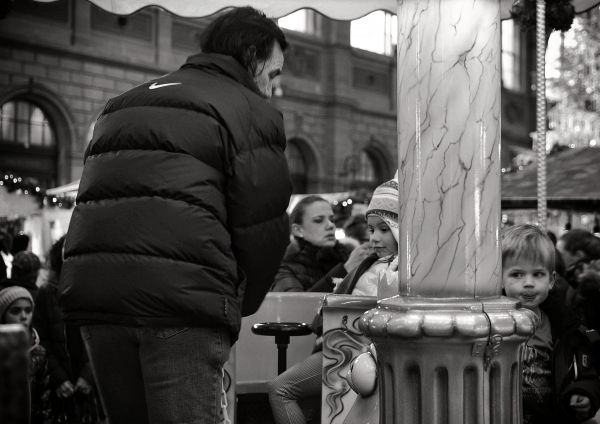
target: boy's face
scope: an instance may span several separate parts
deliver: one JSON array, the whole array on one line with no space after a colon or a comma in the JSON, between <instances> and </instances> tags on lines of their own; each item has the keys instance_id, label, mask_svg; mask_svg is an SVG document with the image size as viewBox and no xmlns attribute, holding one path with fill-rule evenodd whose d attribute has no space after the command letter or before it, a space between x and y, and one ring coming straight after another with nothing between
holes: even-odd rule
<instances>
[{"instance_id":1,"label":"boy's face","mask_svg":"<svg viewBox=\"0 0 600 424\"><path fill-rule=\"evenodd\" d=\"M530 309L536 309L547 297L550 290L554 284L554 275L544 265L525 262L517 262L509 259L506 264L503 264L502 277L502 283L508 297L514 298L520 301L523 307Z\"/></svg>"},{"instance_id":2,"label":"boy's face","mask_svg":"<svg viewBox=\"0 0 600 424\"><path fill-rule=\"evenodd\" d=\"M383 219L377 215L371 214L367 218L368 231L370 235L370 240L371 246L378 256L380 258L390 255L398 251L398 244L393 235L392 231Z\"/></svg>"},{"instance_id":3,"label":"boy's face","mask_svg":"<svg viewBox=\"0 0 600 424\"><path fill-rule=\"evenodd\" d=\"M33 308L31 302L27 299L16 299L8 308L5 313L5 324L21 324L29 328L31 324L32 318Z\"/></svg>"}]
</instances>

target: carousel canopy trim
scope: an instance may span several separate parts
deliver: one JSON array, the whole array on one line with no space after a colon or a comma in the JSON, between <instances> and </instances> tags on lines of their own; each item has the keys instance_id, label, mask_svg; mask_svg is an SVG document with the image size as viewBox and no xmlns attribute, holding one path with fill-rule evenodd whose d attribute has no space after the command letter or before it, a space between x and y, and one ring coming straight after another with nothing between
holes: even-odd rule
<instances>
[{"instance_id":1,"label":"carousel canopy trim","mask_svg":"<svg viewBox=\"0 0 600 424\"><path fill-rule=\"evenodd\" d=\"M300 9L307 8L312 9L330 18L340 20L350 20L359 18L377 10L384 10L392 13L396 13L396 0L317 0L310 1L288 0L215 0L211 1L197 0L88 0L93 4L111 13L122 15L128 15L146 7L155 6L160 7L178 16L191 18L209 16L227 8L251 6L262 11L269 17L276 18L285 16ZM49 2L58 0L36 0L43 2Z\"/></svg>"},{"instance_id":2,"label":"carousel canopy trim","mask_svg":"<svg viewBox=\"0 0 600 424\"><path fill-rule=\"evenodd\" d=\"M357 19L377 10L384 10L392 13L396 13L398 1L394 0L289 0L214 0L210 1L200 0L88 0L93 4L109 12L120 15L128 15L146 7L153 6L160 7L176 15L183 17L202 17L211 15L221 10L232 7L240 7L249 5L261 10L268 16L274 18L285 16L299 9L310 8L330 18L340 20L350 20ZM572 0L576 13L584 12L599 4L600 0ZM510 9L514 3L510 0L500 0L501 19L510 18ZM43 2L50 2L58 0L36 0Z\"/></svg>"}]
</instances>

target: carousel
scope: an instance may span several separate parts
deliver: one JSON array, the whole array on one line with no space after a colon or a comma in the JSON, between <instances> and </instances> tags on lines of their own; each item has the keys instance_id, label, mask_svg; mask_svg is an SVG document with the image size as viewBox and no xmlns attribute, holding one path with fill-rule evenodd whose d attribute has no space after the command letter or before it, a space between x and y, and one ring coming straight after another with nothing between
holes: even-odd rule
<instances>
[{"instance_id":1,"label":"carousel","mask_svg":"<svg viewBox=\"0 0 600 424\"><path fill-rule=\"evenodd\" d=\"M345 423L520 423L520 347L535 329L536 318L516 302L501 295L501 259L499 237L501 219L500 168L501 19L509 19L514 6L509 0L396 0L322 0L311 2L299 0L153 0L90 0L110 13L127 15L147 6L159 6L181 17L206 17L229 7L252 5L274 19L306 7L337 20L357 19L379 9L398 15L397 65L397 121L400 236L398 274L380 282L378 297L326 295L324 301L324 349L321 424ZM241 336L228 365L229 383L229 421L236 422L235 395L261 392L278 371L277 363L294 364L310 354L313 338L298 336L276 344L251 331L256 323L310 322L323 296L318 294L269 294L257 313L243 319ZM546 2L529 0L537 25L537 223L544 228L546 220L545 121L544 55L546 43ZM576 0L565 3L575 12L585 11L599 4L598 0ZM362 357L372 343L377 354Z\"/></svg>"}]
</instances>

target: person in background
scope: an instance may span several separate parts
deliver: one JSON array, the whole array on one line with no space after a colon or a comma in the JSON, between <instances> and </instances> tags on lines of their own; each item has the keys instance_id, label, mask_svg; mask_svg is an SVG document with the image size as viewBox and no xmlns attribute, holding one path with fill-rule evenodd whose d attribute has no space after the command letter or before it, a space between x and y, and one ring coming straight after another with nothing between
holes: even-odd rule
<instances>
[{"instance_id":1,"label":"person in background","mask_svg":"<svg viewBox=\"0 0 600 424\"><path fill-rule=\"evenodd\" d=\"M398 238L398 181L390 180L376 188L366 212L371 251L337 286L334 293L367 296L377 296L379 277L388 270L397 270ZM300 405L301 400L315 397L321 394L323 357L322 346L322 317L320 313L315 318L311 326L318 337L313 354L301 362L288 369L269 383L269 399L276 424L306 424L306 417Z\"/></svg>"},{"instance_id":2,"label":"person in background","mask_svg":"<svg viewBox=\"0 0 600 424\"><path fill-rule=\"evenodd\" d=\"M340 241L343 243L350 244L356 247L364 243L369 243L369 238L367 220L363 214L356 214L349 217L344 224L343 229L346 237Z\"/></svg>"},{"instance_id":3,"label":"person in background","mask_svg":"<svg viewBox=\"0 0 600 424\"><path fill-rule=\"evenodd\" d=\"M349 246L340 243L336 240L333 210L329 202L318 195L310 195L300 200L290 215L291 231L293 238L286 251L273 283L272 291L277 292L331 292L334 287L333 279L340 279L344 277L371 253L366 243L352 250Z\"/></svg>"},{"instance_id":4,"label":"person in background","mask_svg":"<svg viewBox=\"0 0 600 424\"><path fill-rule=\"evenodd\" d=\"M556 245L564 260L566 268L565 277L569 285L564 296L567 305L575 310L584 325L593 330L600 331L600 239L588 231L581 229L574 229L562 235ZM594 339L594 348L597 361L600 361L600 340Z\"/></svg>"},{"instance_id":5,"label":"person in background","mask_svg":"<svg viewBox=\"0 0 600 424\"><path fill-rule=\"evenodd\" d=\"M540 318L534 334L526 343L523 358L523 424L559 424L580 423L594 416L600 406L600 381L596 372L589 342L581 328L579 319L567 308L562 299L550 293L555 281L555 249L547 234L534 225L516 225L504 231L502 237L502 284L507 296L519 300L522 306L534 312Z\"/></svg>"},{"instance_id":6,"label":"person in background","mask_svg":"<svg viewBox=\"0 0 600 424\"><path fill-rule=\"evenodd\" d=\"M11 278L0 282L0 287L18 286L26 288L31 294L34 300L37 294L38 288L36 284L41 266L41 263L37 255L32 252L26 251L19 251L14 257L12 264Z\"/></svg>"},{"instance_id":7,"label":"person in background","mask_svg":"<svg viewBox=\"0 0 600 424\"><path fill-rule=\"evenodd\" d=\"M595 236L587 230L579 229L572 229L561 236L557 242L556 246L560 253L567 269L567 274L574 272L576 268L580 263L589 261L595 259L600 259L600 239Z\"/></svg>"},{"instance_id":8,"label":"person in background","mask_svg":"<svg viewBox=\"0 0 600 424\"><path fill-rule=\"evenodd\" d=\"M220 12L201 34L201 53L190 57L180 69L136 87L108 101L99 118L84 157L85 162L75 207L64 244L64 260L59 283L59 302L67 325L80 325L108 422L119 424L216 422L225 417L223 366L239 334L242 316L253 314L261 304L271 284L289 240L287 208L291 193L291 182L284 151L286 143L282 114L267 101L276 87L284 66L285 34L274 21L252 7L242 7Z\"/></svg>"},{"instance_id":9,"label":"person in background","mask_svg":"<svg viewBox=\"0 0 600 424\"><path fill-rule=\"evenodd\" d=\"M11 253L14 257L17 253L29 250L30 237L27 234L20 232L13 239Z\"/></svg>"},{"instance_id":10,"label":"person in background","mask_svg":"<svg viewBox=\"0 0 600 424\"><path fill-rule=\"evenodd\" d=\"M31 412L31 424L46 424L51 415L49 404L49 398L46 351L40 343L38 334L32 326L32 317L34 309L34 299L28 290L19 286L11 286L0 290L0 324L21 324L26 328L30 346L28 350L29 376Z\"/></svg>"},{"instance_id":11,"label":"person in background","mask_svg":"<svg viewBox=\"0 0 600 424\"><path fill-rule=\"evenodd\" d=\"M46 349L48 362L49 388L51 392L51 403L53 419L58 422L95 423L103 419L100 402L95 393L92 370L86 353L79 329L71 325L65 325L58 302L58 282L62 266L62 251L64 240L64 235L53 244L49 252L48 257L50 268L45 281L39 289L36 299L36 306L33 316L33 326L37 329L42 346Z\"/></svg>"},{"instance_id":12,"label":"person in background","mask_svg":"<svg viewBox=\"0 0 600 424\"><path fill-rule=\"evenodd\" d=\"M10 274L10 268L12 261L12 256L10 253L12 246L12 238L8 232L0 231L0 283L5 279L9 278Z\"/></svg>"}]
</instances>

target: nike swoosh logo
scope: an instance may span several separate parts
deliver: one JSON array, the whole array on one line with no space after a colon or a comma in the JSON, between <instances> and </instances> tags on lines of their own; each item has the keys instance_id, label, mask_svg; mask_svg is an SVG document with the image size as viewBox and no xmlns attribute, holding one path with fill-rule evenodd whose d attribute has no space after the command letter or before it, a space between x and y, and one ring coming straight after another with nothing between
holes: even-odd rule
<instances>
[{"instance_id":1,"label":"nike swoosh logo","mask_svg":"<svg viewBox=\"0 0 600 424\"><path fill-rule=\"evenodd\" d=\"M162 84L152 83L148 88L151 90L168 86L178 85L183 84L179 82L175 82L173 83L164 83Z\"/></svg>"}]
</instances>

